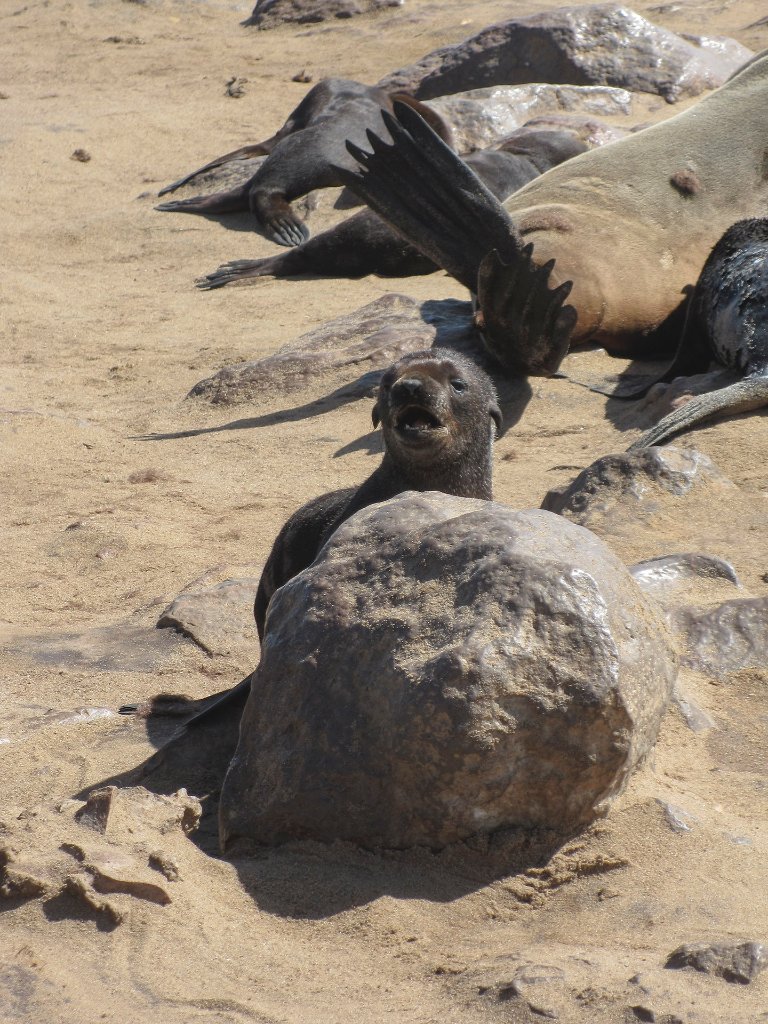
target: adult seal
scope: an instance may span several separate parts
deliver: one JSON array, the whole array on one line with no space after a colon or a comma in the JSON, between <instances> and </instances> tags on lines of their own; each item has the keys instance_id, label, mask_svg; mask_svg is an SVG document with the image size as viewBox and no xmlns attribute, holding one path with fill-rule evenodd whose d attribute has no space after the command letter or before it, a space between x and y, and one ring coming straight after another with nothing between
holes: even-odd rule
<instances>
[{"instance_id":1,"label":"adult seal","mask_svg":"<svg viewBox=\"0 0 768 1024\"><path fill-rule=\"evenodd\" d=\"M281 528L263 569L253 611L260 640L264 640L270 600L276 590L310 565L333 532L355 512L409 490L423 491L434 490L454 495L492 500L492 444L503 422L494 385L486 373L471 361L450 350L437 348L404 356L383 374L372 414L374 428L381 424L385 450L380 464L359 487L325 493L299 508ZM205 700L203 709L186 723L188 729L245 704L251 685L250 675L235 687ZM163 714L162 703L154 707ZM136 708L126 706L125 713Z\"/></svg>"},{"instance_id":2,"label":"adult seal","mask_svg":"<svg viewBox=\"0 0 768 1024\"><path fill-rule=\"evenodd\" d=\"M734 221L763 214L768 200L768 53L764 52L717 90L685 112L603 148L592 150L542 175L501 204L411 110L395 104L397 118L384 114L392 145L369 132L370 154L351 139L349 149L359 163L357 172L340 171L341 179L413 244L477 295L479 325L488 350L511 375L553 374L571 344L594 339L614 354L649 357L675 348L684 315L684 290L695 282L714 243Z\"/></svg>"},{"instance_id":3,"label":"adult seal","mask_svg":"<svg viewBox=\"0 0 768 1024\"><path fill-rule=\"evenodd\" d=\"M227 263L198 282L198 287L207 290L250 279L265 277L283 278L295 275L313 274L355 278L373 274L386 277L396 277L429 274L440 268L406 241L376 213L366 208L337 225L287 252L257 260L240 260ZM529 129L524 126L498 145L461 157L500 202L545 171L587 150L588 146L577 130L561 127L554 129Z\"/></svg>"},{"instance_id":4,"label":"adult seal","mask_svg":"<svg viewBox=\"0 0 768 1024\"><path fill-rule=\"evenodd\" d=\"M631 451L659 444L710 417L748 412L768 405L768 217L739 221L728 229L707 258L691 299L686 326L680 344L680 357L666 376L671 377L678 372L690 373L706 369L711 360L740 374L742 379L718 390L694 397L662 419L629 447Z\"/></svg>"},{"instance_id":5,"label":"adult seal","mask_svg":"<svg viewBox=\"0 0 768 1024\"><path fill-rule=\"evenodd\" d=\"M161 190L160 196L175 190L199 175L232 161L267 155L266 159L253 176L236 188L215 194L162 203L155 208L164 211L215 215L251 211L270 239L284 246L300 245L309 238L309 229L292 208L291 202L313 190L341 185L335 164L354 166L345 149L345 139L365 142L367 130L385 131L382 114L393 109L393 100L397 98L419 112L446 142L451 142L451 130L434 111L404 94L389 94L380 89L345 79L326 79L314 86L290 115L283 126L270 138L223 155Z\"/></svg>"}]
</instances>

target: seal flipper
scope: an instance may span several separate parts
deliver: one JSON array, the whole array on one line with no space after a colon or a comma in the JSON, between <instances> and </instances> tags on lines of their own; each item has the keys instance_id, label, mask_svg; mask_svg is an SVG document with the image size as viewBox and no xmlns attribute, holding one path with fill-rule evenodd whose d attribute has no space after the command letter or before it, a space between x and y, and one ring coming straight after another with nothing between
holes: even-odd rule
<instances>
[{"instance_id":1,"label":"seal flipper","mask_svg":"<svg viewBox=\"0 0 768 1024\"><path fill-rule=\"evenodd\" d=\"M653 427L647 431L626 450L630 452L657 445L703 421L722 413L734 415L755 410L768 405L768 372L764 370L719 390L695 397L663 418Z\"/></svg>"},{"instance_id":2,"label":"seal flipper","mask_svg":"<svg viewBox=\"0 0 768 1024\"><path fill-rule=\"evenodd\" d=\"M246 212L250 209L249 200L249 181L243 185L231 190L214 194L194 197L188 199L171 201L156 205L154 209L163 212L183 212L199 214L221 214Z\"/></svg>"},{"instance_id":3,"label":"seal flipper","mask_svg":"<svg viewBox=\"0 0 768 1024\"><path fill-rule=\"evenodd\" d=\"M214 271L197 280L195 285L202 290L212 290L229 284L266 277L274 277L279 278L303 273L314 269L307 266L300 247L293 247L288 252L256 260L234 260L220 266Z\"/></svg>"},{"instance_id":4,"label":"seal flipper","mask_svg":"<svg viewBox=\"0 0 768 1024\"><path fill-rule=\"evenodd\" d=\"M570 281L552 290L547 285L553 262L538 269L503 206L468 167L411 108L399 102L395 104L396 119L384 112L383 117L393 141L390 146L369 130L367 134L374 152L367 154L348 140L347 149L362 167L358 173L337 169L343 181L419 250L478 295L484 338L489 352L512 374L553 373L568 348L569 339L576 321L576 310L564 304L571 287Z\"/></svg>"},{"instance_id":5,"label":"seal flipper","mask_svg":"<svg viewBox=\"0 0 768 1024\"><path fill-rule=\"evenodd\" d=\"M197 176L225 165L226 163L269 155L279 139L279 134L263 142L243 147L218 157L160 190L157 196L162 196L174 191L193 180Z\"/></svg>"}]
</instances>

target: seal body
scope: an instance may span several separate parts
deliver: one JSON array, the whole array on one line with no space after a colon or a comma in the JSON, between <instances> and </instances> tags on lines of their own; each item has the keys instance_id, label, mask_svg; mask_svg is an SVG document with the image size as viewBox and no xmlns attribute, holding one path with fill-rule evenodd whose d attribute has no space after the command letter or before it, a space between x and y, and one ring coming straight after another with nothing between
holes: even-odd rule
<instances>
[{"instance_id":1,"label":"seal body","mask_svg":"<svg viewBox=\"0 0 768 1024\"><path fill-rule=\"evenodd\" d=\"M385 448L382 462L358 489L335 491L311 500L290 517L279 533L262 572L255 603L254 611L259 637L263 638L269 601L277 589L308 566L337 527L357 511L408 490L434 490L465 497L492 499L492 443L502 421L495 390L490 378L473 363L448 349L434 349L405 356L383 374L372 416L374 428L381 424Z\"/></svg>"},{"instance_id":2,"label":"seal body","mask_svg":"<svg viewBox=\"0 0 768 1024\"><path fill-rule=\"evenodd\" d=\"M343 180L419 248L476 293L484 342L491 353L511 374L553 373L570 345L593 339L618 355L655 355L676 343L685 289L695 283L713 243L737 220L762 214L768 199L768 53L761 54L716 91L679 115L554 168L500 204L465 172L410 111L396 107L398 123L384 115L393 144L372 138L373 154L350 144L360 169ZM415 160L429 161L433 189L419 191L413 168ZM409 168L409 188L399 191L394 185L406 160Z\"/></svg>"},{"instance_id":3,"label":"seal body","mask_svg":"<svg viewBox=\"0 0 768 1024\"><path fill-rule=\"evenodd\" d=\"M309 237L309 229L291 207L291 202L315 189L341 185L334 166L348 159L344 145L346 138L365 142L367 129L383 132L382 110L392 110L392 97L383 90L345 79L325 79L312 88L274 136L264 141L221 156L162 190L160 196L173 191L199 174L233 160L267 154L267 158L252 177L242 185L224 192L159 204L156 210L205 214L220 214L251 211L270 239L284 246L299 245ZM451 141L450 131L439 116L418 101L405 96L398 97L420 112L445 140Z\"/></svg>"},{"instance_id":4,"label":"seal body","mask_svg":"<svg viewBox=\"0 0 768 1024\"><path fill-rule=\"evenodd\" d=\"M742 380L712 392L694 397L664 417L631 446L630 451L656 445L704 420L717 415L727 415L755 410L768 404L768 217L742 220L731 226L714 247L704 265L691 300L687 324L680 344L681 356L696 350L699 354L703 370L711 359L741 375Z\"/></svg>"},{"instance_id":5,"label":"seal body","mask_svg":"<svg viewBox=\"0 0 768 1024\"><path fill-rule=\"evenodd\" d=\"M429 274L440 268L405 239L372 210L364 209L332 228L286 252L259 260L240 260L225 264L198 282L198 286L206 290L249 279L270 276L279 278L308 273L356 278L372 274L389 277ZM587 145L576 131L561 127L556 130L520 130L499 145L470 154L462 158L497 199L501 201L548 169L587 150Z\"/></svg>"}]
</instances>

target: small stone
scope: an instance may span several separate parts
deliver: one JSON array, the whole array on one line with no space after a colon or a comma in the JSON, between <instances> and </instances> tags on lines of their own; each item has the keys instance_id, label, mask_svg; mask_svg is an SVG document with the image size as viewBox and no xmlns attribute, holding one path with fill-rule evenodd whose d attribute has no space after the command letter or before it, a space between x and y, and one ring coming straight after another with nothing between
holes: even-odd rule
<instances>
[{"instance_id":1,"label":"small stone","mask_svg":"<svg viewBox=\"0 0 768 1024\"><path fill-rule=\"evenodd\" d=\"M313 76L307 73L306 68L292 76L291 81L299 83L311 83L313 80Z\"/></svg>"},{"instance_id":2,"label":"small stone","mask_svg":"<svg viewBox=\"0 0 768 1024\"><path fill-rule=\"evenodd\" d=\"M168 606L157 621L157 629L175 629L196 643L209 655L227 656L237 651L252 659L258 649L258 637L254 620L254 602L259 580L258 576L239 579L229 579L210 587L195 591L185 590Z\"/></svg>"},{"instance_id":3,"label":"small stone","mask_svg":"<svg viewBox=\"0 0 768 1024\"><path fill-rule=\"evenodd\" d=\"M753 941L748 941L743 943L721 944L695 943L682 945L672 952L668 958L665 967L673 969L692 968L700 972L716 976L732 983L749 984L768 966L768 951L764 944Z\"/></svg>"},{"instance_id":4,"label":"small stone","mask_svg":"<svg viewBox=\"0 0 768 1024\"><path fill-rule=\"evenodd\" d=\"M245 93L245 86L248 82L248 79L234 76L225 83L225 95L226 95L232 98L241 98Z\"/></svg>"},{"instance_id":5,"label":"small stone","mask_svg":"<svg viewBox=\"0 0 768 1024\"><path fill-rule=\"evenodd\" d=\"M69 158L75 161L85 163L89 162L92 158L89 152L82 148L79 148L74 150Z\"/></svg>"},{"instance_id":6,"label":"small stone","mask_svg":"<svg viewBox=\"0 0 768 1024\"><path fill-rule=\"evenodd\" d=\"M717 724L713 718L689 697L676 692L674 700L684 719L689 728L695 733L700 733L717 728Z\"/></svg>"},{"instance_id":7,"label":"small stone","mask_svg":"<svg viewBox=\"0 0 768 1024\"><path fill-rule=\"evenodd\" d=\"M698 822L697 818L679 806L658 799L657 801L664 811L664 815L668 825L673 831L681 833L691 832L693 824Z\"/></svg>"}]
</instances>

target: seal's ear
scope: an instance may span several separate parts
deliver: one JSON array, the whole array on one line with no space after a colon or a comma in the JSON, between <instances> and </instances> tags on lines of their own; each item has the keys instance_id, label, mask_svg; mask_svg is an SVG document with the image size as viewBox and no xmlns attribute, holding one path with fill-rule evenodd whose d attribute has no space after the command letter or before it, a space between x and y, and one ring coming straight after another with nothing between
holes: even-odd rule
<instances>
[{"instance_id":1,"label":"seal's ear","mask_svg":"<svg viewBox=\"0 0 768 1024\"><path fill-rule=\"evenodd\" d=\"M492 420L494 421L496 429L495 436L498 438L501 432L503 421L502 414L498 406L494 401L489 406L489 414Z\"/></svg>"},{"instance_id":2,"label":"seal's ear","mask_svg":"<svg viewBox=\"0 0 768 1024\"><path fill-rule=\"evenodd\" d=\"M380 422L380 414L379 407L377 402L374 406L372 410L372 421L374 429L378 427Z\"/></svg>"}]
</instances>

